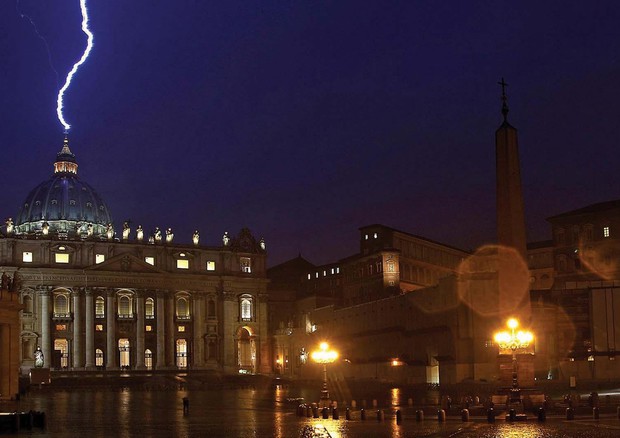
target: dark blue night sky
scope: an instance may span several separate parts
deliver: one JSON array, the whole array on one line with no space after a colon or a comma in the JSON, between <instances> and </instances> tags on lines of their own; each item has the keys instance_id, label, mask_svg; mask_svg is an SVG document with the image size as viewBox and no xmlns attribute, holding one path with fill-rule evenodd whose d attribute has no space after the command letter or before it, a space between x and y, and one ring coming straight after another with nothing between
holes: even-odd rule
<instances>
[{"instance_id":1,"label":"dark blue night sky","mask_svg":"<svg viewBox=\"0 0 620 438\"><path fill-rule=\"evenodd\" d=\"M79 176L97 189L108 204L118 230L125 218L148 229L173 227L177 240L189 243L193 229L199 229L203 243L217 245L224 231L236 234L244 225L266 240L272 265L301 254L319 264L349 255L358 249L358 227L378 222L467 250L495 240L495 179L494 132L501 122L499 78L507 78L510 109L509 121L519 129L522 171L529 240L550 238L546 217L592 203L620 198L620 5L615 1L580 2L560 1L309 1L90 0L88 4L95 41L91 56L77 74L65 98L65 116L72 125L70 144L80 165ZM78 0L6 0L0 6L0 135L3 188L0 197L3 218L15 215L31 188L50 176L54 159L62 144L62 128L55 115L57 84L44 44L18 9L29 15L46 38L61 81L85 48Z\"/></svg>"}]
</instances>

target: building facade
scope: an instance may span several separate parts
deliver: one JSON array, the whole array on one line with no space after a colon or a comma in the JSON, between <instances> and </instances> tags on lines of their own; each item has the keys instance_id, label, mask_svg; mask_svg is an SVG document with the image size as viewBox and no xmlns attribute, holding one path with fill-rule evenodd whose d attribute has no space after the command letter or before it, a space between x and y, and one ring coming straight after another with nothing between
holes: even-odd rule
<instances>
[{"instance_id":1,"label":"building facade","mask_svg":"<svg viewBox=\"0 0 620 438\"><path fill-rule=\"evenodd\" d=\"M8 219L0 243L0 270L19 279L19 295L23 308L20 324L20 369L25 373L34 366L36 349L42 350L45 368L76 370L160 370L215 369L230 373L249 373L270 372L267 302L266 255L264 240L256 239L247 228L234 235L223 234L220 246L201 245L199 232L194 233L191 244L177 244L171 228L163 232L157 228L149 235L140 225L133 231L127 222L116 232L106 204L92 187L77 177L77 161L65 137L63 148L57 156L52 177L34 188L24 202L15 221Z\"/></svg>"}]
</instances>

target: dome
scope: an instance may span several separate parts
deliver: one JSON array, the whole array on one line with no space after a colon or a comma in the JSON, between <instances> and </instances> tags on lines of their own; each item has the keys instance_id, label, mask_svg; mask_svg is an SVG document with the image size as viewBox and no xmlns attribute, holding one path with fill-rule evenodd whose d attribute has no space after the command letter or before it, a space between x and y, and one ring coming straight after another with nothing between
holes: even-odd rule
<instances>
[{"instance_id":1,"label":"dome","mask_svg":"<svg viewBox=\"0 0 620 438\"><path fill-rule=\"evenodd\" d=\"M62 150L57 154L57 159L54 165L54 174L50 179L40 184L31 191L25 200L15 221L17 234L56 234L60 237L93 236L102 236L106 234L107 227L112 221L107 206L93 188L85 182L78 179L75 155L70 151L67 137L65 137Z\"/></svg>"}]
</instances>

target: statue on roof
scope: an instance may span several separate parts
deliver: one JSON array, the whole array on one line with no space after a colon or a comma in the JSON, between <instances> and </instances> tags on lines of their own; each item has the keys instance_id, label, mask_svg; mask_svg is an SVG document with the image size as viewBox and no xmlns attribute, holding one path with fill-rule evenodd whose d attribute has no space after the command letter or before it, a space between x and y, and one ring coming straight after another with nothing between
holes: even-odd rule
<instances>
[{"instance_id":1,"label":"statue on roof","mask_svg":"<svg viewBox=\"0 0 620 438\"><path fill-rule=\"evenodd\" d=\"M174 232L173 234L172 228L169 227L166 231L166 241L167 243L171 243L172 242L174 237Z\"/></svg>"},{"instance_id":2,"label":"statue on roof","mask_svg":"<svg viewBox=\"0 0 620 438\"><path fill-rule=\"evenodd\" d=\"M10 217L5 221L6 225L6 231L7 235L9 235L13 234L14 230L14 225L13 221L11 217Z\"/></svg>"},{"instance_id":3,"label":"statue on roof","mask_svg":"<svg viewBox=\"0 0 620 438\"><path fill-rule=\"evenodd\" d=\"M122 231L123 240L127 240L129 239L130 229L129 222L128 220L123 223L123 233Z\"/></svg>"},{"instance_id":4,"label":"statue on roof","mask_svg":"<svg viewBox=\"0 0 620 438\"><path fill-rule=\"evenodd\" d=\"M139 224L136 230L136 238L138 241L142 241L144 236L144 232L142 226L140 225Z\"/></svg>"},{"instance_id":5,"label":"statue on roof","mask_svg":"<svg viewBox=\"0 0 620 438\"><path fill-rule=\"evenodd\" d=\"M199 235L199 231L197 230L195 230L194 234L193 232L192 240L194 245L198 245L199 244L199 240L200 236Z\"/></svg>"},{"instance_id":6,"label":"statue on roof","mask_svg":"<svg viewBox=\"0 0 620 438\"><path fill-rule=\"evenodd\" d=\"M223 244L224 246L228 246L230 242L230 238L227 231L225 231L222 240L223 240Z\"/></svg>"}]
</instances>

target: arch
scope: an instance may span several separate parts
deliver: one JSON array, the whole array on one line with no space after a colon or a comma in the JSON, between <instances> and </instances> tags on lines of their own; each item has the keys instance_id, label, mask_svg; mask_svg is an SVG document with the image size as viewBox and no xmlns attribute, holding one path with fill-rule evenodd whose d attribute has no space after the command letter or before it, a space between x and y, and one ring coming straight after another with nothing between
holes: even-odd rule
<instances>
[{"instance_id":1,"label":"arch","mask_svg":"<svg viewBox=\"0 0 620 438\"><path fill-rule=\"evenodd\" d=\"M151 370L153 367L153 355L151 350L150 349L146 349L144 355L144 359L145 367L149 370Z\"/></svg>"},{"instance_id":2,"label":"arch","mask_svg":"<svg viewBox=\"0 0 620 438\"><path fill-rule=\"evenodd\" d=\"M104 366L104 354L102 350L98 348L95 351L95 364L98 369L102 369Z\"/></svg>"},{"instance_id":3,"label":"arch","mask_svg":"<svg viewBox=\"0 0 620 438\"><path fill-rule=\"evenodd\" d=\"M251 328L247 326L243 326L238 329L237 334L237 362L239 373L254 374L256 373L256 346L255 337Z\"/></svg>"},{"instance_id":4,"label":"arch","mask_svg":"<svg viewBox=\"0 0 620 438\"><path fill-rule=\"evenodd\" d=\"M129 339L125 338L120 338L118 342L119 354L119 365L121 369L129 369L131 365L130 358L130 343Z\"/></svg>"},{"instance_id":5,"label":"arch","mask_svg":"<svg viewBox=\"0 0 620 438\"><path fill-rule=\"evenodd\" d=\"M54 306L54 315L63 317L69 315L69 298L67 292L59 292L54 294L54 298L53 302Z\"/></svg>"},{"instance_id":6,"label":"arch","mask_svg":"<svg viewBox=\"0 0 620 438\"><path fill-rule=\"evenodd\" d=\"M98 318L105 318L105 299L101 296L97 296L95 300L95 317Z\"/></svg>"},{"instance_id":7,"label":"arch","mask_svg":"<svg viewBox=\"0 0 620 438\"><path fill-rule=\"evenodd\" d=\"M181 296L177 296L176 301L176 314L177 318L182 319L188 319L190 316L190 305L188 297L189 296L183 295Z\"/></svg>"},{"instance_id":8,"label":"arch","mask_svg":"<svg viewBox=\"0 0 620 438\"><path fill-rule=\"evenodd\" d=\"M176 339L176 350L175 354L176 358L176 365L178 369L188 369L188 345L186 339Z\"/></svg>"},{"instance_id":9,"label":"arch","mask_svg":"<svg viewBox=\"0 0 620 438\"><path fill-rule=\"evenodd\" d=\"M154 319L155 317L155 306L154 299L150 297L145 300L145 313L146 319Z\"/></svg>"},{"instance_id":10,"label":"arch","mask_svg":"<svg viewBox=\"0 0 620 438\"><path fill-rule=\"evenodd\" d=\"M118 308L117 313L118 311L119 318L133 318L133 293L128 291L117 292L118 302Z\"/></svg>"}]
</instances>

